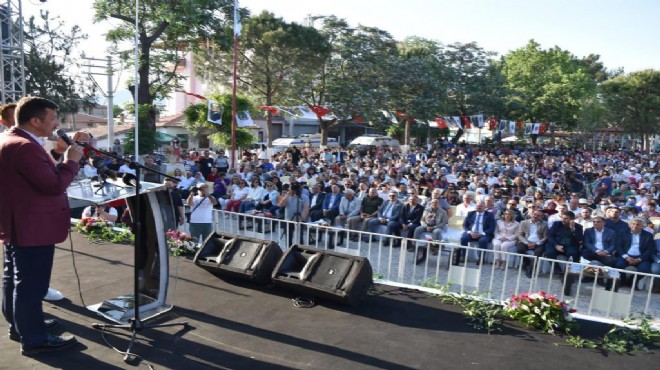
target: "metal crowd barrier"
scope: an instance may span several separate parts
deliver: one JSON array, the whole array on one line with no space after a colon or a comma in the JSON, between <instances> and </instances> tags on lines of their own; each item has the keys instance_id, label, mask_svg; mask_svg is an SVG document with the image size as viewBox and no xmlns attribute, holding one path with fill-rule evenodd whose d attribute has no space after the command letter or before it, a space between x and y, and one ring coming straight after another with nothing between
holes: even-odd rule
<instances>
[{"instance_id":1,"label":"metal crowd barrier","mask_svg":"<svg viewBox=\"0 0 660 370\"><path fill-rule=\"evenodd\" d=\"M365 257L369 259L375 275L375 280L381 283L404 286L435 292L443 291L464 295L478 296L490 300L503 301L515 294L542 290L567 301L570 307L576 309L576 315L591 320L617 322L634 314L641 313L652 316L654 324L660 327L660 295L651 292L654 275L627 270L621 270L571 262L489 250L482 250L472 245L464 247L457 244L438 241L420 240L309 223L289 221L257 215L214 211L215 230L275 241L284 249L297 243ZM495 253L501 254L506 263L506 269L497 269L493 263ZM466 259L454 266L454 257L459 249L466 249ZM528 259L532 267L532 277L527 277L522 263L522 259ZM427 256L423 263L416 264L416 254L427 248ZM621 285L621 277L630 277L630 286ZM660 276L655 276L656 284L660 284ZM357 240L350 240L349 236L356 236Z\"/></svg>"}]
</instances>

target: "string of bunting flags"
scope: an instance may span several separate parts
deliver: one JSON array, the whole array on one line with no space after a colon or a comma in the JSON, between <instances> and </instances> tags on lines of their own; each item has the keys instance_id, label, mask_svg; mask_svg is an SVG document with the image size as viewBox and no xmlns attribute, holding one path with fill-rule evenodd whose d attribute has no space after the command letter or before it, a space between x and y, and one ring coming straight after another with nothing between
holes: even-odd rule
<instances>
[{"instance_id":1,"label":"string of bunting flags","mask_svg":"<svg viewBox=\"0 0 660 370\"><path fill-rule=\"evenodd\" d=\"M489 130L503 133L514 134L516 129L524 127L524 135L538 134L542 134L548 131L555 123L535 123L492 118L487 121ZM449 116L437 117L432 121L427 121L430 127L463 129L480 128L485 128L486 122L482 114L470 116Z\"/></svg>"},{"instance_id":2,"label":"string of bunting flags","mask_svg":"<svg viewBox=\"0 0 660 370\"><path fill-rule=\"evenodd\" d=\"M448 128L461 129L483 128L487 126L489 130L503 133L514 134L517 128L524 128L524 135L542 134L548 131L555 123L535 123L492 118L486 121L483 114L467 116L447 116L437 117L433 120L425 121L410 118L404 113L400 111L391 112L386 110L382 110L383 116L393 124L399 124L398 118L440 129ZM327 120L337 118L330 109L320 106L312 105L310 106L282 107L283 106L260 106L259 108L274 114L283 114L305 119L320 119Z\"/></svg>"}]
</instances>

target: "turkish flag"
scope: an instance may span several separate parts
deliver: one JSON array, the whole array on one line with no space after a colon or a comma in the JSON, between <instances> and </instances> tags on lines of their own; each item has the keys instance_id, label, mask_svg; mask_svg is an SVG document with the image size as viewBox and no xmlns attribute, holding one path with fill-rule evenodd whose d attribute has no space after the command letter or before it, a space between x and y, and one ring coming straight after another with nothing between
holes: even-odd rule
<instances>
[{"instance_id":1,"label":"turkish flag","mask_svg":"<svg viewBox=\"0 0 660 370\"><path fill-rule=\"evenodd\" d=\"M315 105L310 105L309 108L316 114L319 119L331 113L331 110L328 109L324 107Z\"/></svg>"},{"instance_id":2,"label":"turkish flag","mask_svg":"<svg viewBox=\"0 0 660 370\"><path fill-rule=\"evenodd\" d=\"M436 116L435 121L440 129L444 129L448 128L446 121L442 118L437 117Z\"/></svg>"},{"instance_id":3,"label":"turkish flag","mask_svg":"<svg viewBox=\"0 0 660 370\"><path fill-rule=\"evenodd\" d=\"M461 121L463 125L463 129L471 129L472 127L470 117L466 116L460 116Z\"/></svg>"},{"instance_id":4,"label":"turkish flag","mask_svg":"<svg viewBox=\"0 0 660 370\"><path fill-rule=\"evenodd\" d=\"M498 123L498 121L494 118L493 118L489 120L489 130L493 130L497 127Z\"/></svg>"},{"instance_id":5,"label":"turkish flag","mask_svg":"<svg viewBox=\"0 0 660 370\"><path fill-rule=\"evenodd\" d=\"M269 111L270 112L273 114L277 114L279 113L277 109L271 106L259 106L260 109Z\"/></svg>"}]
</instances>

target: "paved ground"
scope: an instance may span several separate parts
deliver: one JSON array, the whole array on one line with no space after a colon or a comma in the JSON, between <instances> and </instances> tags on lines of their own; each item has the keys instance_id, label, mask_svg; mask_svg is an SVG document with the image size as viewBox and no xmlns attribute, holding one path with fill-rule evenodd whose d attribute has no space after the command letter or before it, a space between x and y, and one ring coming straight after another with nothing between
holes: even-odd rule
<instances>
[{"instance_id":1,"label":"paved ground","mask_svg":"<svg viewBox=\"0 0 660 370\"><path fill-rule=\"evenodd\" d=\"M57 247L52 284L67 296L63 301L44 304L46 312L61 321L55 333L71 332L82 342L69 352L30 358L20 356L17 344L6 337L6 325L0 325L0 369L136 369L150 363L156 369L461 369L469 368L514 369L644 369L656 369L659 358L656 351L631 355L605 355L597 352L564 346L562 338L524 330L514 323L508 323L502 334L489 335L474 331L464 320L457 307L445 305L423 293L377 284L358 307L347 307L324 301L309 309L295 308L290 299L296 295L284 290L238 281L225 281L197 267L187 258L171 258L171 270L176 283L170 293L175 309L156 320L160 322L189 321L191 328L184 330L178 328L148 329L139 332L134 352L143 357L128 364L108 344L125 349L129 339L128 331L116 330L105 335L91 328L91 324L103 320L83 307L81 297L89 304L132 291L132 247L121 245L96 245L73 233L74 253L80 287L72 263L68 242ZM595 336L604 332L604 327L584 323L581 335Z\"/></svg>"}]
</instances>

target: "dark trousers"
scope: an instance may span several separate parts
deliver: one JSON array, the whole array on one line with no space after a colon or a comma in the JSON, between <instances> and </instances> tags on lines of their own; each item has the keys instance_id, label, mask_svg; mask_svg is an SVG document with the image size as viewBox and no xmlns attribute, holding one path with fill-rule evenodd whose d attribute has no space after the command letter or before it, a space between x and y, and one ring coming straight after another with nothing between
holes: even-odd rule
<instances>
[{"instance_id":1,"label":"dark trousers","mask_svg":"<svg viewBox=\"0 0 660 370\"><path fill-rule=\"evenodd\" d=\"M21 336L21 344L28 345L46 342L46 331L44 325L44 318L42 302L48 290L54 255L54 245L33 247L20 247L8 245L4 245L3 293L2 312L11 329L15 329Z\"/></svg>"},{"instance_id":2,"label":"dark trousers","mask_svg":"<svg viewBox=\"0 0 660 370\"><path fill-rule=\"evenodd\" d=\"M564 255L568 259L572 257L573 261L579 262L579 246L568 246L564 248L564 252L559 252L554 246L546 245L546 257L552 259L556 259L560 255Z\"/></svg>"},{"instance_id":3,"label":"dark trousers","mask_svg":"<svg viewBox=\"0 0 660 370\"><path fill-rule=\"evenodd\" d=\"M601 256L596 253L596 252L589 250L583 249L581 252L581 256L590 261L597 261L601 263L605 266L612 267L614 267L616 263L616 258L610 255L606 256Z\"/></svg>"},{"instance_id":4,"label":"dark trousers","mask_svg":"<svg viewBox=\"0 0 660 370\"><path fill-rule=\"evenodd\" d=\"M492 241L492 237L487 235L483 235L478 239L473 239L468 232L463 232L460 239L460 244L463 246L468 246L470 242L477 242L479 248L484 250L488 249L488 244ZM454 258L464 258L466 253L466 249L458 249L455 253ZM481 256L479 258L481 261Z\"/></svg>"},{"instance_id":5,"label":"dark trousers","mask_svg":"<svg viewBox=\"0 0 660 370\"><path fill-rule=\"evenodd\" d=\"M537 245L534 249L529 249L527 245L523 243L516 243L516 252L523 255L527 255L530 250L535 257L541 257L545 251L544 246L542 245ZM522 257L522 267L524 268L528 266L533 260L532 258Z\"/></svg>"}]
</instances>

